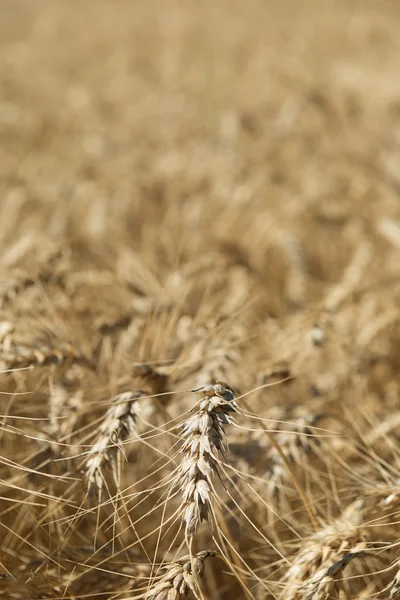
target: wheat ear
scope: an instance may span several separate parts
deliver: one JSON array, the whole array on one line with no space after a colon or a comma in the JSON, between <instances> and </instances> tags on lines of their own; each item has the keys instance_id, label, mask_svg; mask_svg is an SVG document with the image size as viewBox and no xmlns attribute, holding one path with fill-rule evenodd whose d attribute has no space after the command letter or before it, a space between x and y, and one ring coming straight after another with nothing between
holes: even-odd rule
<instances>
[{"instance_id":1,"label":"wheat ear","mask_svg":"<svg viewBox=\"0 0 400 600\"><path fill-rule=\"evenodd\" d=\"M180 425L184 441L181 448L183 458L178 470L176 485L183 494L182 511L187 537L195 534L201 522L210 518L214 493L212 480L216 475L220 477L219 457L226 447L224 425L233 423L231 413L236 411L237 406L232 390L225 384L218 383L214 385L208 385L192 391L202 393L203 397L199 404L196 413Z\"/></svg>"},{"instance_id":2,"label":"wheat ear","mask_svg":"<svg viewBox=\"0 0 400 600\"><path fill-rule=\"evenodd\" d=\"M366 529L362 527L363 515L362 511L363 503L357 500L351 504L339 518L322 528L303 542L300 551L292 558L290 567L284 578L286 584L279 600L323 600L337 597L342 587L342 571L355 557L366 556L365 552L368 548L368 537Z\"/></svg>"},{"instance_id":3,"label":"wheat ear","mask_svg":"<svg viewBox=\"0 0 400 600\"><path fill-rule=\"evenodd\" d=\"M51 365L55 365L59 366L69 364L69 365L76 364L84 366L93 369L92 363L82 354L70 344L68 343L55 347L43 346L36 348L32 347L18 346L6 353L0 353L0 368L8 371L13 369L46 367Z\"/></svg>"},{"instance_id":4,"label":"wheat ear","mask_svg":"<svg viewBox=\"0 0 400 600\"><path fill-rule=\"evenodd\" d=\"M203 577L205 569L205 560L216 555L216 551L202 551L191 557L186 556L166 566L166 572L154 586L141 597L146 600L180 600L186 598L191 591L197 596L197 591L198 587L197 580Z\"/></svg>"},{"instance_id":5,"label":"wheat ear","mask_svg":"<svg viewBox=\"0 0 400 600\"><path fill-rule=\"evenodd\" d=\"M136 425L138 410L137 404L139 399L147 394L144 391L122 393L114 397L112 406L107 411L103 421L99 429L99 434L95 442L88 455L86 463L85 475L89 485L95 484L100 492L104 482L103 468L110 465L113 471L114 477L117 482L118 474L118 458L122 442L136 433Z\"/></svg>"}]
</instances>

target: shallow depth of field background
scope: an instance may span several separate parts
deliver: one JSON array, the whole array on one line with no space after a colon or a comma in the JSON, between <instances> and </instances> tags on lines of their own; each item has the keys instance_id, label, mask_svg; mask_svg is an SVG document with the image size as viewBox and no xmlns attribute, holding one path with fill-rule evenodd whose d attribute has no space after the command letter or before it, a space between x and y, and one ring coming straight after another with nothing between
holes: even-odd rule
<instances>
[{"instance_id":1,"label":"shallow depth of field background","mask_svg":"<svg viewBox=\"0 0 400 600\"><path fill-rule=\"evenodd\" d=\"M136 563L148 578L152 561L167 563L176 558L172 531L159 541L151 532L163 517L150 498L138 508L123 506L110 479L109 500L97 513L96 494L87 497L82 448L89 448L113 396L140 386L133 365L151 364L164 379L162 404L145 407L146 426L180 421L197 400L187 390L222 379L245 395L245 409L257 417L288 423L293 435L276 434L288 461L274 470L280 459L263 430L285 427L238 415L241 428L227 431L237 504L228 498L223 527L243 561L230 550L233 571L216 559L208 559L202 588L205 599L307 600L395 598L399 536L398 513L400 393L400 3L388 0L200 0L0 0L0 362L2 371L29 366L28 354L71 348L91 364L40 365L41 355L25 370L0 374L0 570L0 596L7 598L136 598ZM172 464L160 462L160 475L147 475L177 440L153 436L158 455L148 445L130 444L123 459L121 488L139 493L168 474ZM358 554L342 578L318 597L315 573L323 575L351 552ZM50 400L62 385L79 402L55 413ZM197 552L214 547L206 523L193 548ZM242 575L250 595L235 578L234 569ZM134 535L129 518L140 519ZM304 433L294 439L299 418Z\"/></svg>"}]
</instances>

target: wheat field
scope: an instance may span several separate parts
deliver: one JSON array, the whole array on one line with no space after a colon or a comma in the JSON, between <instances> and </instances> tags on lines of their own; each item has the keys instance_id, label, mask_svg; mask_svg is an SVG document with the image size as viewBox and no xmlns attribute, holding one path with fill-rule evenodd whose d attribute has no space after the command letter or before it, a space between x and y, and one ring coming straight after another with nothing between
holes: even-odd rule
<instances>
[{"instance_id":1,"label":"wheat field","mask_svg":"<svg viewBox=\"0 0 400 600\"><path fill-rule=\"evenodd\" d=\"M400 4L394 0L203 0L0 0L0 597L7 599L100 600L379 600L400 598L400 39Z\"/></svg>"}]
</instances>

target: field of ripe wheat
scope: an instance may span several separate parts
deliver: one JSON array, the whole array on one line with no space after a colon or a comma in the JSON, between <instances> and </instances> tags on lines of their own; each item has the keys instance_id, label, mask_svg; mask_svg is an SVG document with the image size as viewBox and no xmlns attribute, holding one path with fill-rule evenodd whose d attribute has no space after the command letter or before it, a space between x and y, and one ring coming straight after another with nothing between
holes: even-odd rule
<instances>
[{"instance_id":1,"label":"field of ripe wheat","mask_svg":"<svg viewBox=\"0 0 400 600\"><path fill-rule=\"evenodd\" d=\"M0 597L9 600L393 600L400 597L400 39L400 4L395 0L135 0L0 0Z\"/></svg>"}]
</instances>

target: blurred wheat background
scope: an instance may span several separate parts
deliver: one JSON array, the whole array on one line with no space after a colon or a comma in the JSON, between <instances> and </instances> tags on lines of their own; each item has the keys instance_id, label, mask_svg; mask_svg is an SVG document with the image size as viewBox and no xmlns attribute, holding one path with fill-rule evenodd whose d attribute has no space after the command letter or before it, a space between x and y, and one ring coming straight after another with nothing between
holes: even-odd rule
<instances>
[{"instance_id":1,"label":"blurred wheat background","mask_svg":"<svg viewBox=\"0 0 400 600\"><path fill-rule=\"evenodd\" d=\"M201 600L344 600L400 598L400 211L400 4L394 0L246 0L146 0L0 0L0 596L6 599Z\"/></svg>"}]
</instances>

